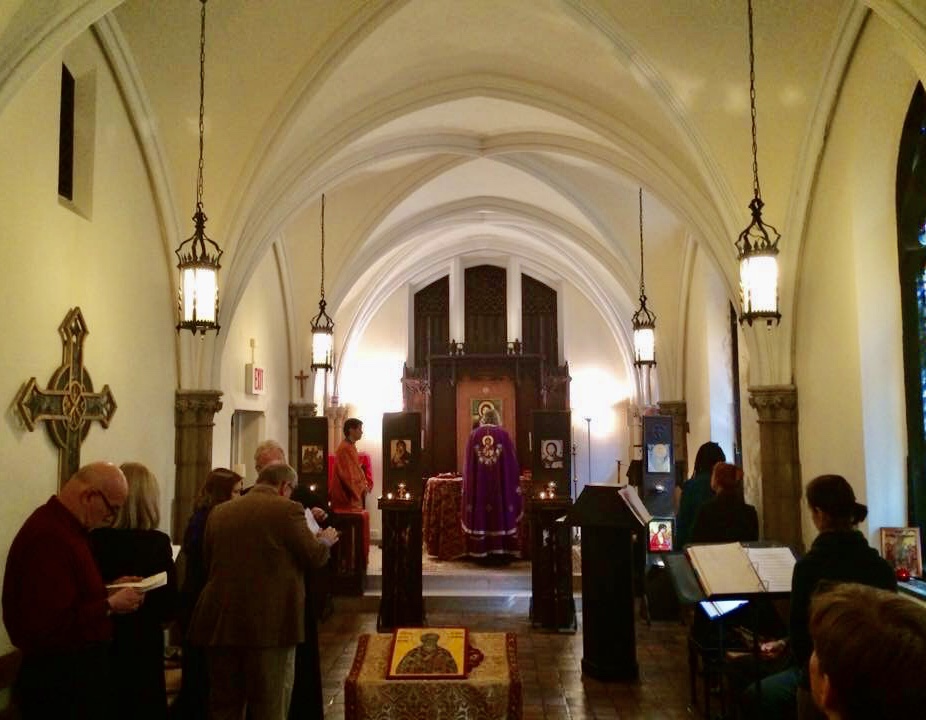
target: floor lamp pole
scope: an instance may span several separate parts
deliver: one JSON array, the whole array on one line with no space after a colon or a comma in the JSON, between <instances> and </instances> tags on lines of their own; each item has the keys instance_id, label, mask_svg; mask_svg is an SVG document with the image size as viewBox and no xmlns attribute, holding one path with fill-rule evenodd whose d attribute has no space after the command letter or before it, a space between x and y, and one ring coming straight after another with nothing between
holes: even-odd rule
<instances>
[{"instance_id":1,"label":"floor lamp pole","mask_svg":"<svg viewBox=\"0 0 926 720\"><path fill-rule=\"evenodd\" d=\"M591 417L585 417L584 419L587 425L588 464L588 471L587 482L591 484L591 448L590 431Z\"/></svg>"}]
</instances>

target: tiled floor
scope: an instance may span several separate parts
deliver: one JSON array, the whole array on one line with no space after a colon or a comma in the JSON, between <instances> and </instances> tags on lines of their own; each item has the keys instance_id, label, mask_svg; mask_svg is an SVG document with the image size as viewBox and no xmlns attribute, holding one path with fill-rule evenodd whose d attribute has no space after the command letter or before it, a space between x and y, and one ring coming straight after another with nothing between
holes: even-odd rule
<instances>
[{"instance_id":1,"label":"tiled floor","mask_svg":"<svg viewBox=\"0 0 926 720\"><path fill-rule=\"evenodd\" d=\"M688 709L688 673L685 640L688 631L678 623L655 622L650 626L637 622L637 655L640 668L640 681L635 683L604 683L582 677L580 666L582 651L581 623L576 634L552 634L533 631L527 618L524 603L514 599L507 605L496 601L483 606L470 600L443 601L438 609L428 609L428 622L432 625L464 625L475 631L499 632L512 631L517 632L519 661L523 684L524 720L614 718L655 720L698 717L697 713ZM359 633L375 633L376 615L368 598L354 599L335 599L335 614L319 627L323 681L326 703L326 720L341 720L344 715L343 682L350 669Z\"/></svg>"}]
</instances>

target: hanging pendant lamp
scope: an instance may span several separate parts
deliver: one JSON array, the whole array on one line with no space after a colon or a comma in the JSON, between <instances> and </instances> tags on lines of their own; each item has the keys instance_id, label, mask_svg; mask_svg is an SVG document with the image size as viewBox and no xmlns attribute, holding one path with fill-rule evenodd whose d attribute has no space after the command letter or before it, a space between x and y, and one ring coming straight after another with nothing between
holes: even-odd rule
<instances>
[{"instance_id":1,"label":"hanging pendant lamp","mask_svg":"<svg viewBox=\"0 0 926 720\"><path fill-rule=\"evenodd\" d=\"M321 274L319 313L311 320L312 346L312 359L311 368L316 371L320 370L329 371L333 368L333 321L326 312L326 305L324 285L325 263L325 227L324 223L325 205L325 195L323 194L321 200Z\"/></svg>"},{"instance_id":2,"label":"hanging pendant lamp","mask_svg":"<svg viewBox=\"0 0 926 720\"><path fill-rule=\"evenodd\" d=\"M647 298L645 292L643 242L643 212L642 187L639 192L640 257L641 261L639 307L632 317L634 352L634 365L638 367L656 365L655 354L655 314L647 308Z\"/></svg>"},{"instance_id":3,"label":"hanging pendant lamp","mask_svg":"<svg viewBox=\"0 0 926 720\"><path fill-rule=\"evenodd\" d=\"M741 305L740 322L752 325L754 321L765 320L768 326L780 323L778 281L779 277L778 260L778 242L781 236L774 227L762 221L762 211L764 204L761 198L757 159L756 100L752 0L748 0L748 33L753 170L753 199L749 205L752 216L751 222L740 234L736 244L740 268Z\"/></svg>"},{"instance_id":4,"label":"hanging pendant lamp","mask_svg":"<svg viewBox=\"0 0 926 720\"><path fill-rule=\"evenodd\" d=\"M203 208L204 124L205 36L206 0L201 0L199 132L199 154L194 223L194 234L183 242L175 251L178 259L179 281L178 318L177 331L188 329L194 334L219 329L218 318L219 309L218 278L222 249L205 234L206 215Z\"/></svg>"}]
</instances>

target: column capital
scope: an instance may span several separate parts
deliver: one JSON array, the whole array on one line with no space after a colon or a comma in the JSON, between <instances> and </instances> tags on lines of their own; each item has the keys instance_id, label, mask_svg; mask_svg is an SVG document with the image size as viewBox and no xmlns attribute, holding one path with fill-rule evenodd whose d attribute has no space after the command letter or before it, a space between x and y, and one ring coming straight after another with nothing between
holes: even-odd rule
<instances>
[{"instance_id":1,"label":"column capital","mask_svg":"<svg viewBox=\"0 0 926 720\"><path fill-rule=\"evenodd\" d=\"M291 402L289 405L289 418L313 417L317 416L317 404L313 402L303 403L295 403Z\"/></svg>"},{"instance_id":2,"label":"column capital","mask_svg":"<svg viewBox=\"0 0 926 720\"><path fill-rule=\"evenodd\" d=\"M223 393L217 390L177 390L175 394L175 408L178 418L191 413L195 414L204 412L214 414L222 409L221 397Z\"/></svg>"},{"instance_id":3,"label":"column capital","mask_svg":"<svg viewBox=\"0 0 926 720\"><path fill-rule=\"evenodd\" d=\"M797 388L793 385L773 385L769 386L756 386L748 388L750 406L757 410L759 422L796 422L797 418L798 403Z\"/></svg>"}]
</instances>

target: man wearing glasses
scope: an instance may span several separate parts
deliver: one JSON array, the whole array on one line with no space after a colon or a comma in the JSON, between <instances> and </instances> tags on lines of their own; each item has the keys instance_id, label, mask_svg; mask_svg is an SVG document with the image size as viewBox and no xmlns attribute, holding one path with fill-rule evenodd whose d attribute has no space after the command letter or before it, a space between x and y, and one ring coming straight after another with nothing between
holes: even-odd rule
<instances>
[{"instance_id":1,"label":"man wearing glasses","mask_svg":"<svg viewBox=\"0 0 926 720\"><path fill-rule=\"evenodd\" d=\"M108 717L111 689L108 683L108 647L112 634L111 614L135 612L144 596L129 587L108 593L89 547L89 530L111 524L128 494L127 481L115 464L97 462L79 469L60 490L26 520L9 549L2 595L3 619L13 644L24 653L16 690L23 718L78 717Z\"/></svg>"}]
</instances>

